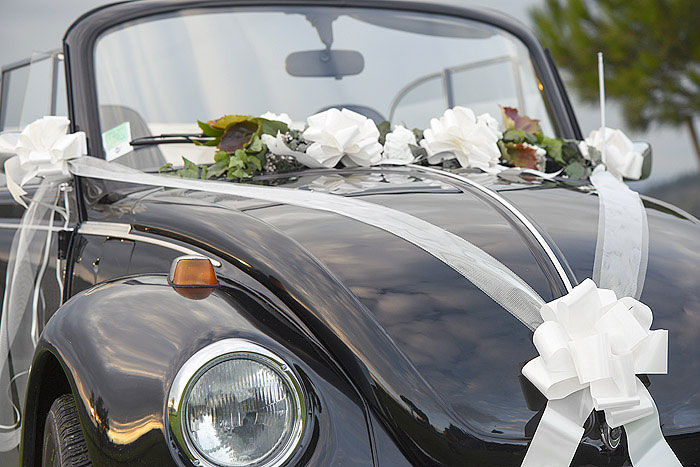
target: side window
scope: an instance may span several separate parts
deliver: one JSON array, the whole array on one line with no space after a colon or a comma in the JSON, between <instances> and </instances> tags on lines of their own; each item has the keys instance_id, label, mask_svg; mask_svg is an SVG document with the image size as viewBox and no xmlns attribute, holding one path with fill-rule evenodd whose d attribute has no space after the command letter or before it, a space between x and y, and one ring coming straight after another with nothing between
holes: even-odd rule
<instances>
[{"instance_id":1,"label":"side window","mask_svg":"<svg viewBox=\"0 0 700 467\"><path fill-rule=\"evenodd\" d=\"M20 129L20 121L22 109L29 72L29 66L25 65L17 68L3 69L2 73L1 84L2 93L0 97L0 131L12 131Z\"/></svg>"},{"instance_id":2,"label":"side window","mask_svg":"<svg viewBox=\"0 0 700 467\"><path fill-rule=\"evenodd\" d=\"M67 115L67 103L63 56L59 50L47 53L36 54L31 58L3 67L0 79L0 132L7 131L19 131L26 125L43 116L50 115Z\"/></svg>"}]
</instances>

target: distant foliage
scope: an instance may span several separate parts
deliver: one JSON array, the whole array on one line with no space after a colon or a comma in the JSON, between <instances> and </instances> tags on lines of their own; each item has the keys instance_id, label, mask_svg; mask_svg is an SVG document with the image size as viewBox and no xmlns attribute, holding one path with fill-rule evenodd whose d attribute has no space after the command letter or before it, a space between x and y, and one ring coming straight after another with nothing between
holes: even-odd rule
<instances>
[{"instance_id":1,"label":"distant foliage","mask_svg":"<svg viewBox=\"0 0 700 467\"><path fill-rule=\"evenodd\" d=\"M694 115L700 111L700 1L693 0L546 0L544 6L531 12L540 39L551 51L558 65L569 72L569 81L584 101L595 102L598 97L596 52L603 51L606 64L606 94L621 103L626 123L633 128L644 131L651 122L674 125L686 124L693 138L700 159L700 149L692 122Z\"/></svg>"}]
</instances>

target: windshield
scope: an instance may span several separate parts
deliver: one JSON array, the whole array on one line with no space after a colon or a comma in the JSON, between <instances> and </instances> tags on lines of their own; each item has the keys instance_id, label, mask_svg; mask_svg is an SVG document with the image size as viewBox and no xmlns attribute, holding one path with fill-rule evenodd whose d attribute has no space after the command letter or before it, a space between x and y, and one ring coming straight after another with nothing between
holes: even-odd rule
<instances>
[{"instance_id":1,"label":"windshield","mask_svg":"<svg viewBox=\"0 0 700 467\"><path fill-rule=\"evenodd\" d=\"M200 133L195 121L215 119L225 114L261 115L267 112L286 113L294 120L303 121L310 115L332 107L346 107L379 122L385 121L423 129L446 109L458 105L469 107L478 114L487 112L498 118L500 105L517 107L523 113L540 119L545 134L554 133L526 47L513 36L500 29L480 23L442 15L373 9L316 7L245 8L187 11L126 24L105 34L97 43L95 60L101 131L107 132L128 122L131 138L170 133ZM197 163L212 161L213 149L199 145L165 145L141 147L118 161L141 168L154 168L166 162L180 164L182 154Z\"/></svg>"}]
</instances>

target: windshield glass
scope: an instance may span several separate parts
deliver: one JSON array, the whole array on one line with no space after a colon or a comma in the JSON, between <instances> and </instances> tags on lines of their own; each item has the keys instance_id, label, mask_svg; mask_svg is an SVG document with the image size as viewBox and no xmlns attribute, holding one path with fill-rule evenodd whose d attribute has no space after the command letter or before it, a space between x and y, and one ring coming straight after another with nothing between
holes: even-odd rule
<instances>
[{"instance_id":1,"label":"windshield glass","mask_svg":"<svg viewBox=\"0 0 700 467\"><path fill-rule=\"evenodd\" d=\"M132 138L169 133L200 133L195 120L211 120L226 114L260 115L266 112L287 113L293 120L304 121L308 116L332 107L349 108L380 123L386 120L418 128L427 128L431 118L440 116L445 109L458 105L472 108L478 114L486 112L500 119L499 105L516 107L523 113L540 119L545 135L554 133L526 47L512 35L489 25L442 15L373 9L314 7L268 7L186 11L127 24L104 35L97 43L95 60L101 131L105 132L128 122ZM164 145L143 147L120 158L119 162L150 169L166 162L181 164L181 154L198 163L211 161L213 149L199 145Z\"/></svg>"}]
</instances>

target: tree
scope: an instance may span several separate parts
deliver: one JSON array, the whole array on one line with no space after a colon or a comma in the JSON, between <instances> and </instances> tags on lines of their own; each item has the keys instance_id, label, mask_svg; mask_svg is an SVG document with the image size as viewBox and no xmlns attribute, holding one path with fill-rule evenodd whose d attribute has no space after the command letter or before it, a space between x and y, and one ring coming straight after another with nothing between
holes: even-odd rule
<instances>
[{"instance_id":1,"label":"tree","mask_svg":"<svg viewBox=\"0 0 700 467\"><path fill-rule=\"evenodd\" d=\"M570 82L584 101L596 102L598 98L598 85L596 53L602 51L605 57L606 95L621 104L626 123L633 129L644 130L653 122L666 125L686 125L692 139L696 155L700 164L700 144L693 120L694 115L700 111L700 4L697 0L570 0L564 3L559 0L546 0L545 6L530 11L540 40L551 50L556 61L570 75Z\"/></svg>"}]
</instances>

